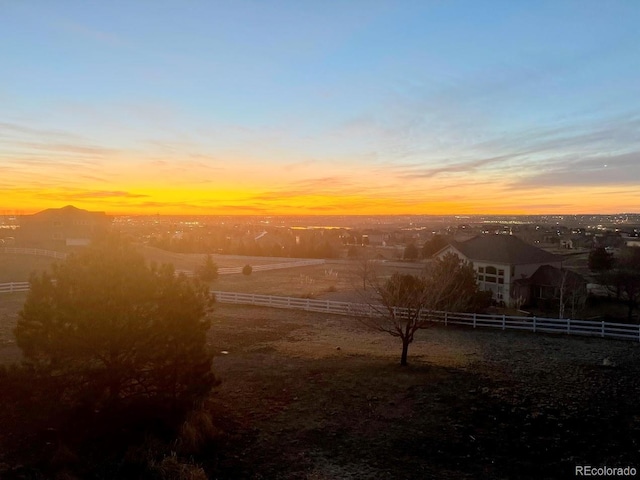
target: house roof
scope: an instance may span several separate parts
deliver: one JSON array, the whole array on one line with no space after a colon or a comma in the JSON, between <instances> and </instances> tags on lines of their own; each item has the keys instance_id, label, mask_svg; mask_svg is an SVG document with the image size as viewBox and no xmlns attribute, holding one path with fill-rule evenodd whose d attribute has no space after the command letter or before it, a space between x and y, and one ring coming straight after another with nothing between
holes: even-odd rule
<instances>
[{"instance_id":1,"label":"house roof","mask_svg":"<svg viewBox=\"0 0 640 480\"><path fill-rule=\"evenodd\" d=\"M463 242L451 241L450 245L460 252L471 261L480 261L514 265L555 263L561 261L561 257L550 253L527 243L515 236L502 234L500 235L495 234L493 235L479 235Z\"/></svg>"},{"instance_id":2,"label":"house roof","mask_svg":"<svg viewBox=\"0 0 640 480\"><path fill-rule=\"evenodd\" d=\"M571 270L561 269L548 265L542 265L529 277L525 279L519 279L515 281L515 283L547 286L561 286L563 282L563 275L566 275L564 281L566 285L571 287L581 285L586 283L585 279L579 274Z\"/></svg>"}]
</instances>

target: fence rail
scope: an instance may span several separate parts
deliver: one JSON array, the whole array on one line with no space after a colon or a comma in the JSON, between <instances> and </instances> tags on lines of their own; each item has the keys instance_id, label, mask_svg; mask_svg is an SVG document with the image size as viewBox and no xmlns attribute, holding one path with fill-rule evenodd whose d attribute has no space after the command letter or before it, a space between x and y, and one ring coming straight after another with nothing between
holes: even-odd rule
<instances>
[{"instance_id":1,"label":"fence rail","mask_svg":"<svg viewBox=\"0 0 640 480\"><path fill-rule=\"evenodd\" d=\"M22 254L44 256L50 257L58 259L64 259L67 257L67 253L41 249L31 248L5 247L0 248L0 253L17 254Z\"/></svg>"},{"instance_id":2,"label":"fence rail","mask_svg":"<svg viewBox=\"0 0 640 480\"><path fill-rule=\"evenodd\" d=\"M6 293L23 292L28 291L30 287L29 282L12 282L8 283L0 283L0 293Z\"/></svg>"},{"instance_id":3,"label":"fence rail","mask_svg":"<svg viewBox=\"0 0 640 480\"><path fill-rule=\"evenodd\" d=\"M496 314L482 314L428 311L423 311L420 315L421 320L448 325L456 325L469 326L475 328L494 328L504 330L519 330L537 333L562 333L566 334L631 340L640 342L640 325L608 322L521 316L511 316ZM344 302L253 294L217 291L212 291L216 296L216 300L221 303L239 304L302 310L352 316L380 316L384 314L382 306ZM398 318L408 314L406 309L396 308L394 313Z\"/></svg>"},{"instance_id":4,"label":"fence rail","mask_svg":"<svg viewBox=\"0 0 640 480\"><path fill-rule=\"evenodd\" d=\"M537 333L550 333L589 336L640 341L640 325L597 321L520 316L511 316L495 314L483 314L429 311L423 311L420 315L421 320L447 325L458 325L476 328L494 328L504 330L519 330ZM384 314L382 307L367 304L266 295L218 291L211 291L215 294L217 302L299 310L349 316L380 316ZM12 282L8 283L0 283L0 293L24 292L29 290L29 282ZM407 309L395 308L394 314L401 318L408 314Z\"/></svg>"}]
</instances>

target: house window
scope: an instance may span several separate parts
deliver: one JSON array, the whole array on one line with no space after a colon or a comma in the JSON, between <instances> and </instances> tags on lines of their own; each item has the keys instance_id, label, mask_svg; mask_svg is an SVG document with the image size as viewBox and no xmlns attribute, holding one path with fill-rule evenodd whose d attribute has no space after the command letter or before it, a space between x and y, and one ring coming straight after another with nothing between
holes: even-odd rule
<instances>
[{"instance_id":1,"label":"house window","mask_svg":"<svg viewBox=\"0 0 640 480\"><path fill-rule=\"evenodd\" d=\"M478 271L479 273L483 273L485 272L485 268L483 267L478 267Z\"/></svg>"},{"instance_id":2,"label":"house window","mask_svg":"<svg viewBox=\"0 0 640 480\"><path fill-rule=\"evenodd\" d=\"M479 272L484 271L485 275L479 275L478 278L479 281L484 281L488 283L491 283L503 285L504 283L505 269L498 269L493 266L487 266L485 267L479 267Z\"/></svg>"},{"instance_id":3,"label":"house window","mask_svg":"<svg viewBox=\"0 0 640 480\"><path fill-rule=\"evenodd\" d=\"M52 236L52 239L55 240L62 240L63 238L63 234L60 232L54 232Z\"/></svg>"}]
</instances>

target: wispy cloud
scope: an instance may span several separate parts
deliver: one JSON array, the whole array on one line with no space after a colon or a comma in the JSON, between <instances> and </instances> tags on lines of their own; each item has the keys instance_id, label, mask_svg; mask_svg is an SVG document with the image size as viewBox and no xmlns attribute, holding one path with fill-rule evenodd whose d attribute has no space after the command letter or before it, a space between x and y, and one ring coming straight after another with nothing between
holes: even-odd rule
<instances>
[{"instance_id":1,"label":"wispy cloud","mask_svg":"<svg viewBox=\"0 0 640 480\"><path fill-rule=\"evenodd\" d=\"M584 158L575 158L553 165L548 165L545 171L527 176L512 183L511 188L534 187L587 186L636 185L640 185L640 150L632 152L614 155L601 154Z\"/></svg>"},{"instance_id":2,"label":"wispy cloud","mask_svg":"<svg viewBox=\"0 0 640 480\"><path fill-rule=\"evenodd\" d=\"M83 200L113 199L124 198L130 199L137 198L146 198L150 195L139 194L123 191L82 191L68 192L46 192L37 194L38 197L54 200L66 201Z\"/></svg>"},{"instance_id":3,"label":"wispy cloud","mask_svg":"<svg viewBox=\"0 0 640 480\"><path fill-rule=\"evenodd\" d=\"M25 136L25 135L38 138L49 137L69 139L73 139L77 140L81 137L73 133L54 129L44 128L37 128L23 125L19 123L2 121L0 124L0 134Z\"/></svg>"},{"instance_id":4,"label":"wispy cloud","mask_svg":"<svg viewBox=\"0 0 640 480\"><path fill-rule=\"evenodd\" d=\"M280 188L262 192L251 196L251 200L258 201L265 201L269 202L297 198L338 195L343 195L352 194L357 188L355 182L339 176L332 176L328 177L312 178L288 182L287 185Z\"/></svg>"},{"instance_id":5,"label":"wispy cloud","mask_svg":"<svg viewBox=\"0 0 640 480\"><path fill-rule=\"evenodd\" d=\"M503 155L501 156L493 157L464 162L456 162L440 167L423 167L419 165L400 168L397 174L399 178L431 178L442 174L453 173L473 173L482 167L495 164L500 164L506 161L513 161L518 155Z\"/></svg>"},{"instance_id":6,"label":"wispy cloud","mask_svg":"<svg viewBox=\"0 0 640 480\"><path fill-rule=\"evenodd\" d=\"M12 145L28 149L39 150L67 155L75 155L99 157L108 156L118 153L117 149L105 147L79 144L60 144L40 142L29 142L15 141Z\"/></svg>"}]
</instances>

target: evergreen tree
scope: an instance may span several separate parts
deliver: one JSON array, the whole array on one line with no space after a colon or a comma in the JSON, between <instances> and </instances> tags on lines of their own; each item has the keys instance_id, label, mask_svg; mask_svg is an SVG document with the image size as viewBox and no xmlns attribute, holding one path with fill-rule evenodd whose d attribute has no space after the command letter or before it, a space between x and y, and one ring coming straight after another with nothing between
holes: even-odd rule
<instances>
[{"instance_id":1,"label":"evergreen tree","mask_svg":"<svg viewBox=\"0 0 640 480\"><path fill-rule=\"evenodd\" d=\"M211 370L212 356L206 345L206 336L210 323L206 316L210 298L207 289L182 275L176 276L172 265L147 267L143 258L129 247L119 242L110 242L69 257L64 263L54 265L52 276L46 273L31 278L31 288L15 329L15 336L28 365L40 374L56 380L60 389L60 400L72 404L83 404L97 409L123 405L140 400L159 402L174 409L188 408L192 402L207 395L217 381Z\"/></svg>"}]
</instances>

